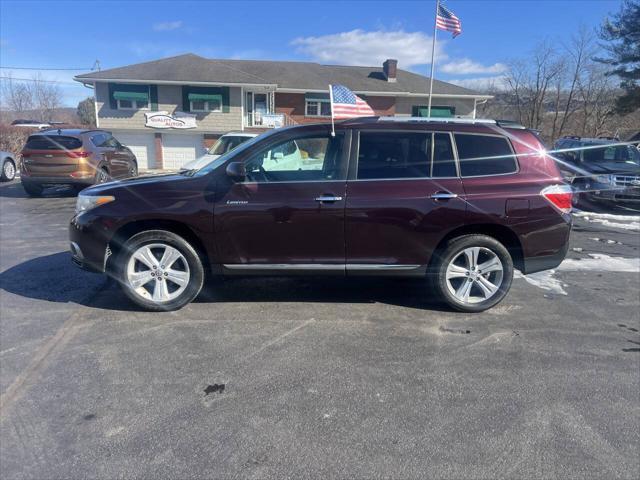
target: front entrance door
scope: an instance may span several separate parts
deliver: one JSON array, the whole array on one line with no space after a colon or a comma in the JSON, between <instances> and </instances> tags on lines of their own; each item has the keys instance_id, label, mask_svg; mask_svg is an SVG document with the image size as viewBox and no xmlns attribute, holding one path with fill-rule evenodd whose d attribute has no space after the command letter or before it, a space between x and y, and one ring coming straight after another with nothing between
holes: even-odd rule
<instances>
[{"instance_id":1,"label":"front entrance door","mask_svg":"<svg viewBox=\"0 0 640 480\"><path fill-rule=\"evenodd\" d=\"M245 106L247 114L247 126L263 126L263 115L270 113L269 97L270 93L261 93L248 91L246 94L246 106Z\"/></svg>"}]
</instances>

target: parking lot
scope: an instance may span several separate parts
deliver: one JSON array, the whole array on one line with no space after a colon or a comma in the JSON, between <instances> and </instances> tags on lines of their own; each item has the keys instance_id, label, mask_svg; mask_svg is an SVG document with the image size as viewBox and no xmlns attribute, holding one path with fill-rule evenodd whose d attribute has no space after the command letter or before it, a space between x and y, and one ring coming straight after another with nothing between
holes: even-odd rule
<instances>
[{"instance_id":1,"label":"parking lot","mask_svg":"<svg viewBox=\"0 0 640 480\"><path fill-rule=\"evenodd\" d=\"M436 303L419 281L367 279L235 279L212 283L196 302L175 313L138 312L107 278L79 270L69 261L67 229L76 198L60 190L44 198L27 198L18 182L0 185L0 351L1 427L0 475L4 478L275 478L338 477L361 478L638 478L640 471L640 213L621 211L577 214L568 259L557 271L516 278L507 300L483 314L455 314Z\"/></svg>"}]
</instances>

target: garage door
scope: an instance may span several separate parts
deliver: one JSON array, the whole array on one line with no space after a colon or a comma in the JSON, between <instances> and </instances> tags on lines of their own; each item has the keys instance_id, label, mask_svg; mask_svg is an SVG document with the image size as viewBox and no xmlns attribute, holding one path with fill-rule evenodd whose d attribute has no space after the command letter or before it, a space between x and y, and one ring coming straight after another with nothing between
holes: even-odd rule
<instances>
[{"instance_id":1,"label":"garage door","mask_svg":"<svg viewBox=\"0 0 640 480\"><path fill-rule=\"evenodd\" d=\"M163 134L162 143L163 141L163 155L164 165L166 169L178 169L186 163L204 154L203 139L203 135L183 134Z\"/></svg>"},{"instance_id":2,"label":"garage door","mask_svg":"<svg viewBox=\"0 0 640 480\"><path fill-rule=\"evenodd\" d=\"M113 135L119 142L125 145L133 152L137 159L139 169L145 169L154 168L155 158L155 150L154 133L120 133L114 132Z\"/></svg>"}]
</instances>

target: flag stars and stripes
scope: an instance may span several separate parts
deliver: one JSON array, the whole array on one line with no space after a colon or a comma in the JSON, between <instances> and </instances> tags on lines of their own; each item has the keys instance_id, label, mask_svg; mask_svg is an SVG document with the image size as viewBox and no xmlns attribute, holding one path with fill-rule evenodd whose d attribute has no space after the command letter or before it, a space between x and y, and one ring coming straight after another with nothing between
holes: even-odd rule
<instances>
[{"instance_id":1,"label":"flag stars and stripes","mask_svg":"<svg viewBox=\"0 0 640 480\"><path fill-rule=\"evenodd\" d=\"M338 119L345 119L366 116L374 116L375 114L374 110L361 98L356 95L346 87L342 85L331 85L332 111L333 118Z\"/></svg>"},{"instance_id":2,"label":"flag stars and stripes","mask_svg":"<svg viewBox=\"0 0 640 480\"><path fill-rule=\"evenodd\" d=\"M454 13L441 3L439 3L438 6L436 18L436 28L447 31L452 32L454 38L459 35L462 31L461 23L457 16Z\"/></svg>"}]
</instances>

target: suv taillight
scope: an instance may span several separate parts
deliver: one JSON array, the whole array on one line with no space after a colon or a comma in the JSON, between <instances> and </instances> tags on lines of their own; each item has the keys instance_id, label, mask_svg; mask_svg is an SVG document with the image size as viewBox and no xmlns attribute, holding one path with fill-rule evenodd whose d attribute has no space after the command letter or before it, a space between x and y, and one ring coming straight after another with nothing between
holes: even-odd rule
<instances>
[{"instance_id":1,"label":"suv taillight","mask_svg":"<svg viewBox=\"0 0 640 480\"><path fill-rule=\"evenodd\" d=\"M555 207L563 213L570 213L572 209L572 202L573 192L570 186L566 185L554 185L545 188L541 191L541 195Z\"/></svg>"}]
</instances>

